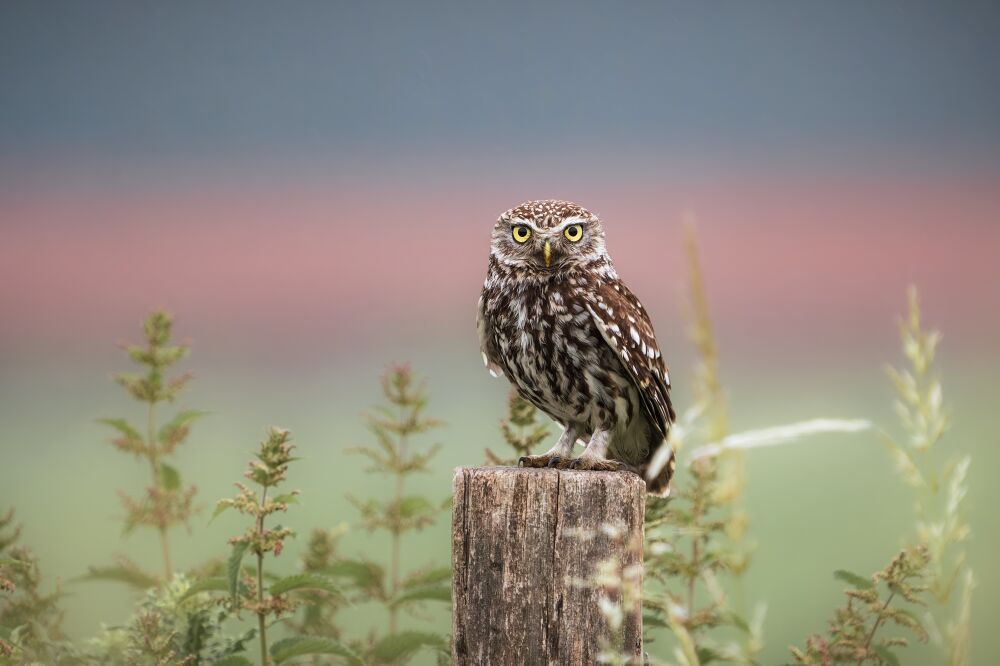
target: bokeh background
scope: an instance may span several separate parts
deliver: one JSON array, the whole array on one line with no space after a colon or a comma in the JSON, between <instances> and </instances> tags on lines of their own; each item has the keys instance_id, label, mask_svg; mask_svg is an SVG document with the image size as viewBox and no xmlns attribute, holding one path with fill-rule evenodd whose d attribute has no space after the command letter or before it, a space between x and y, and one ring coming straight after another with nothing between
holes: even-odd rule
<instances>
[{"instance_id":1,"label":"bokeh background","mask_svg":"<svg viewBox=\"0 0 1000 666\"><path fill-rule=\"evenodd\" d=\"M195 346L186 367L198 376L181 405L210 410L177 461L205 507L227 494L269 424L290 427L307 462L292 470L304 499L288 521L303 530L358 520L344 496L389 492L343 450L366 440L360 414L378 398L377 377L388 361L407 360L430 381L431 411L447 421L436 469L416 486L435 498L449 495L452 466L481 463L485 446L497 447L506 386L482 370L473 320L493 221L501 211L533 197L574 199L603 216L615 263L649 308L674 376L676 402L689 405L692 352L684 334L682 220L695 218L735 429L755 428L817 416L864 417L895 428L883 364L901 361L895 330L908 284L919 286L928 323L945 331L940 368L955 421L945 445L971 454L972 559L980 583L974 605L974 664L1000 659L998 567L996 406L1000 355L1000 9L993 3L264 3L6 2L0 15L0 507L14 505L46 573L65 582L69 632L79 639L126 618L133 597L112 585L71 585L64 581L123 552L155 569L157 544L152 533L121 538L116 490L141 491L147 470L108 447L96 417L138 414L108 377L128 365L116 342L138 339L143 314L160 305L177 316L176 332ZM910 499L874 433L826 437L750 454L747 503L757 549L744 596L769 602L765 664L787 660L787 646L820 629L841 596L832 569L876 570L911 531ZM207 523L204 513L175 545L181 567L226 550L225 537L239 530L236 516ZM448 558L448 519L446 515L406 550L414 565ZM358 531L345 540L345 552L384 551L385 543ZM356 630L384 621L364 608L346 620ZM291 569L301 543L284 554Z\"/></svg>"}]
</instances>

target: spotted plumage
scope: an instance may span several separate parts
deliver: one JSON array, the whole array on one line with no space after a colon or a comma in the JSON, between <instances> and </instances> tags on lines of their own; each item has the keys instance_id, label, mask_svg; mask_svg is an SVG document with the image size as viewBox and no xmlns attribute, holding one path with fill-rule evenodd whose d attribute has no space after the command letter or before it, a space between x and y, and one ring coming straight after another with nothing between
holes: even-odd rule
<instances>
[{"instance_id":1,"label":"spotted plumage","mask_svg":"<svg viewBox=\"0 0 1000 666\"><path fill-rule=\"evenodd\" d=\"M478 327L484 362L494 375L504 374L522 396L563 426L565 431L553 448L542 455L522 457L521 465L609 470L631 469L644 475L649 491L666 495L674 465L672 456L656 456L657 470L649 467L656 453L664 446L674 415L669 393L669 375L646 310L618 276L606 249L603 225L595 215L574 203L548 200L527 202L502 214L493 230L487 276L479 303ZM571 458L572 448L579 439L588 445L579 458Z\"/></svg>"}]
</instances>

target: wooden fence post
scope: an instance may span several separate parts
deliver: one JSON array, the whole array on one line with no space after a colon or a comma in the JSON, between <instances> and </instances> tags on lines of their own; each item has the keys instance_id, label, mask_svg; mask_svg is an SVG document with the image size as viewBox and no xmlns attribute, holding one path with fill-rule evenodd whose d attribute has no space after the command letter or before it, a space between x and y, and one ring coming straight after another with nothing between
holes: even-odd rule
<instances>
[{"instance_id":1,"label":"wooden fence post","mask_svg":"<svg viewBox=\"0 0 1000 666\"><path fill-rule=\"evenodd\" d=\"M454 478L453 539L453 658L456 666L489 666L578 665L595 663L603 641L631 657L630 663L642 664L642 633L641 604L637 598L630 602L619 629L613 632L597 604L600 593L618 602L618 591L579 584L593 579L598 563L613 558L634 571L641 568L645 497L644 482L635 474L508 468L457 468ZM607 525L617 530L617 536L608 533Z\"/></svg>"}]
</instances>

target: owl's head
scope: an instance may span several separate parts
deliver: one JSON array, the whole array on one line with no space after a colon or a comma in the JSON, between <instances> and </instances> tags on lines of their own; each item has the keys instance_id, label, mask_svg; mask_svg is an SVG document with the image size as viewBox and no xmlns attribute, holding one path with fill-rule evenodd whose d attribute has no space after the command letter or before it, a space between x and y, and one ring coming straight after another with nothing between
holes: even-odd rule
<instances>
[{"instance_id":1,"label":"owl's head","mask_svg":"<svg viewBox=\"0 0 1000 666\"><path fill-rule=\"evenodd\" d=\"M603 227L597 216L575 203L557 200L541 200L526 202L503 213L494 228L491 245L491 255L501 263L513 268L520 268L539 273L556 273L574 267L583 267L598 259L608 260Z\"/></svg>"}]
</instances>

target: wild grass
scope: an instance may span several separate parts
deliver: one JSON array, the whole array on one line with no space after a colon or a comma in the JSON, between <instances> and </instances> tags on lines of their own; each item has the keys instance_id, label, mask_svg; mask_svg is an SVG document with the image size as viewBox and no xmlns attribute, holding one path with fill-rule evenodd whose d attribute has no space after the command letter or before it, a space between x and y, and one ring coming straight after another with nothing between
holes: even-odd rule
<instances>
[{"instance_id":1,"label":"wild grass","mask_svg":"<svg viewBox=\"0 0 1000 666\"><path fill-rule=\"evenodd\" d=\"M887 374L895 392L894 406L904 437L900 440L883 430L882 436L901 477L914 492L915 528L911 540L929 552L929 571L928 584L932 602L924 617L932 641L942 652L950 666L966 666L969 662L969 646L971 635L971 599L976 580L967 560L966 544L973 533L967 519L965 505L971 456L943 448L944 437L951 421L950 411L945 403L943 388L935 367L936 352L942 336L938 331L923 329L917 290L911 287L908 296L908 313L900 322L899 329L906 366L901 368L887 367Z\"/></svg>"}]
</instances>

